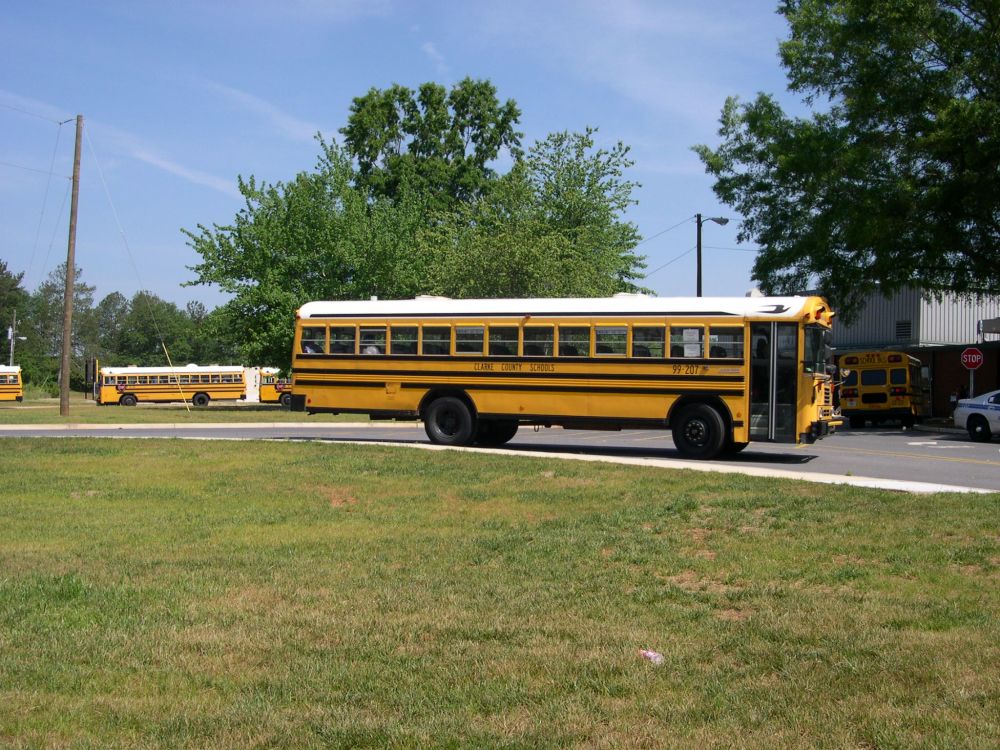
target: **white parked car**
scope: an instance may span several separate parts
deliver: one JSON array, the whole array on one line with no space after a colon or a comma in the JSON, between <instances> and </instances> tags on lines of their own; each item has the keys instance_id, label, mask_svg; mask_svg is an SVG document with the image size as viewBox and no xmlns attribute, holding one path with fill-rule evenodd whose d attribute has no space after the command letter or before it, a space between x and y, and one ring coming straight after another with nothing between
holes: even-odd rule
<instances>
[{"instance_id":1,"label":"white parked car","mask_svg":"<svg viewBox=\"0 0 1000 750\"><path fill-rule=\"evenodd\" d=\"M972 398L960 400L954 412L953 421L956 427L964 427L968 432L972 441L987 442L995 435L1000 435L1000 390L986 393Z\"/></svg>"}]
</instances>

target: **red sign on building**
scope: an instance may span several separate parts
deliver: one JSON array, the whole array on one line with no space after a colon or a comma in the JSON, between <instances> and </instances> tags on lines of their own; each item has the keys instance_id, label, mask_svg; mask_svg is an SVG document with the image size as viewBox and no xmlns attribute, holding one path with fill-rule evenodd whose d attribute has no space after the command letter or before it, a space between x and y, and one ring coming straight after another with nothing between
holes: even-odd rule
<instances>
[{"instance_id":1,"label":"red sign on building","mask_svg":"<svg viewBox=\"0 0 1000 750\"><path fill-rule=\"evenodd\" d=\"M968 347L961 353L961 361L964 367L969 370L974 370L979 368L984 362L984 356L981 350L975 347Z\"/></svg>"}]
</instances>

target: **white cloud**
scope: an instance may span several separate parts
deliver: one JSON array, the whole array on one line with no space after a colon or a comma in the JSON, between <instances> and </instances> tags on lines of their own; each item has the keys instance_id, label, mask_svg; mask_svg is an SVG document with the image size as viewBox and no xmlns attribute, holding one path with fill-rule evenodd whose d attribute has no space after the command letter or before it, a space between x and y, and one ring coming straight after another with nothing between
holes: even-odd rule
<instances>
[{"instance_id":1,"label":"white cloud","mask_svg":"<svg viewBox=\"0 0 1000 750\"><path fill-rule=\"evenodd\" d=\"M220 178L201 170L188 167L170 159L157 152L155 148L131 133L101 123L96 119L84 117L85 134L96 150L101 148L97 155L103 166L113 166L115 156L126 157L145 163L194 184L203 186L230 196L240 196L235 181ZM0 103L26 113L59 122L67 120L64 109L0 89Z\"/></svg>"},{"instance_id":2,"label":"white cloud","mask_svg":"<svg viewBox=\"0 0 1000 750\"><path fill-rule=\"evenodd\" d=\"M186 167L143 147L136 145L128 150L128 155L135 159L143 162L195 184L204 186L230 196L239 197L240 193L234 181L222 179L203 171Z\"/></svg>"},{"instance_id":3,"label":"white cloud","mask_svg":"<svg viewBox=\"0 0 1000 750\"><path fill-rule=\"evenodd\" d=\"M307 142L312 142L320 127L315 123L297 118L287 113L265 100L244 91L212 81L203 80L202 84L214 92L224 97L232 103L245 110L260 116L271 123L276 130L285 136L293 140Z\"/></svg>"},{"instance_id":4,"label":"white cloud","mask_svg":"<svg viewBox=\"0 0 1000 750\"><path fill-rule=\"evenodd\" d=\"M426 56L430 59L434 66L437 73L443 76L448 76L450 72L448 66L444 57L432 42L428 41L421 44L421 49Z\"/></svg>"},{"instance_id":5,"label":"white cloud","mask_svg":"<svg viewBox=\"0 0 1000 750\"><path fill-rule=\"evenodd\" d=\"M488 38L488 43L507 45L514 40L529 53L565 69L580 80L593 83L641 106L665 119L692 124L716 121L727 95L740 92L737 85L741 72L741 61L753 61L756 67L764 60L775 60L775 31L779 24L759 29L759 9L721 0L704 0L698 3L637 0L588 0L556 5L530 5L513 0L481 11L477 26Z\"/></svg>"}]
</instances>

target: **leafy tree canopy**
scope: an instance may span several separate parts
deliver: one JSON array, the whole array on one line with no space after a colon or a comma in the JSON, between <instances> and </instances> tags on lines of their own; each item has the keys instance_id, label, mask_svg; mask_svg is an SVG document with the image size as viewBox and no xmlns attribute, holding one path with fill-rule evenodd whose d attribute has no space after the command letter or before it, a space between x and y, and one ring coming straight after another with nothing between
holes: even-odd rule
<instances>
[{"instance_id":1,"label":"leafy tree canopy","mask_svg":"<svg viewBox=\"0 0 1000 750\"><path fill-rule=\"evenodd\" d=\"M22 310L28 298L28 294L21 285L24 273L15 273L9 269L6 262L0 259L0 323L4 331L10 325L15 311Z\"/></svg>"},{"instance_id":2,"label":"leafy tree canopy","mask_svg":"<svg viewBox=\"0 0 1000 750\"><path fill-rule=\"evenodd\" d=\"M404 183L428 197L432 209L448 209L458 202L471 200L482 194L495 174L489 165L504 153L515 158L520 154L520 133L515 130L521 115L516 103L510 99L501 104L493 84L488 81L465 78L449 90L433 82L423 83L416 92L404 86L394 85L384 90L373 88L366 94L353 100L347 125L341 129L345 150L358 163L357 184L369 190L374 197L397 198Z\"/></svg>"},{"instance_id":3,"label":"leafy tree canopy","mask_svg":"<svg viewBox=\"0 0 1000 750\"><path fill-rule=\"evenodd\" d=\"M816 111L809 117L789 117L769 94L744 104L730 98L722 111L719 148L696 147L720 198L744 215L739 238L761 246L753 276L767 292L791 292L819 285L849 317L866 295L876 289L887 295L906 286L918 286L932 293L1000 294L1000 8L994 0L783 0L778 9L790 23L791 35L779 48L791 89Z\"/></svg>"}]
</instances>

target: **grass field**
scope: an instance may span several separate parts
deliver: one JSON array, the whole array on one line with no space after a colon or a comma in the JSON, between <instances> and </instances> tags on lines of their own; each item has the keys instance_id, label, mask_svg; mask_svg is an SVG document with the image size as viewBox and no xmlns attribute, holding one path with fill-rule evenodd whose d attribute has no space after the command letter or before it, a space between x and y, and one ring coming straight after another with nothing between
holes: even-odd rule
<instances>
[{"instance_id":1,"label":"grass field","mask_svg":"<svg viewBox=\"0 0 1000 750\"><path fill-rule=\"evenodd\" d=\"M995 748L1000 731L1000 495L913 495L732 476L501 456L308 443L32 439L0 442L0 746L16 748L541 748ZM659 667L639 656L644 647L664 654Z\"/></svg>"}]
</instances>

